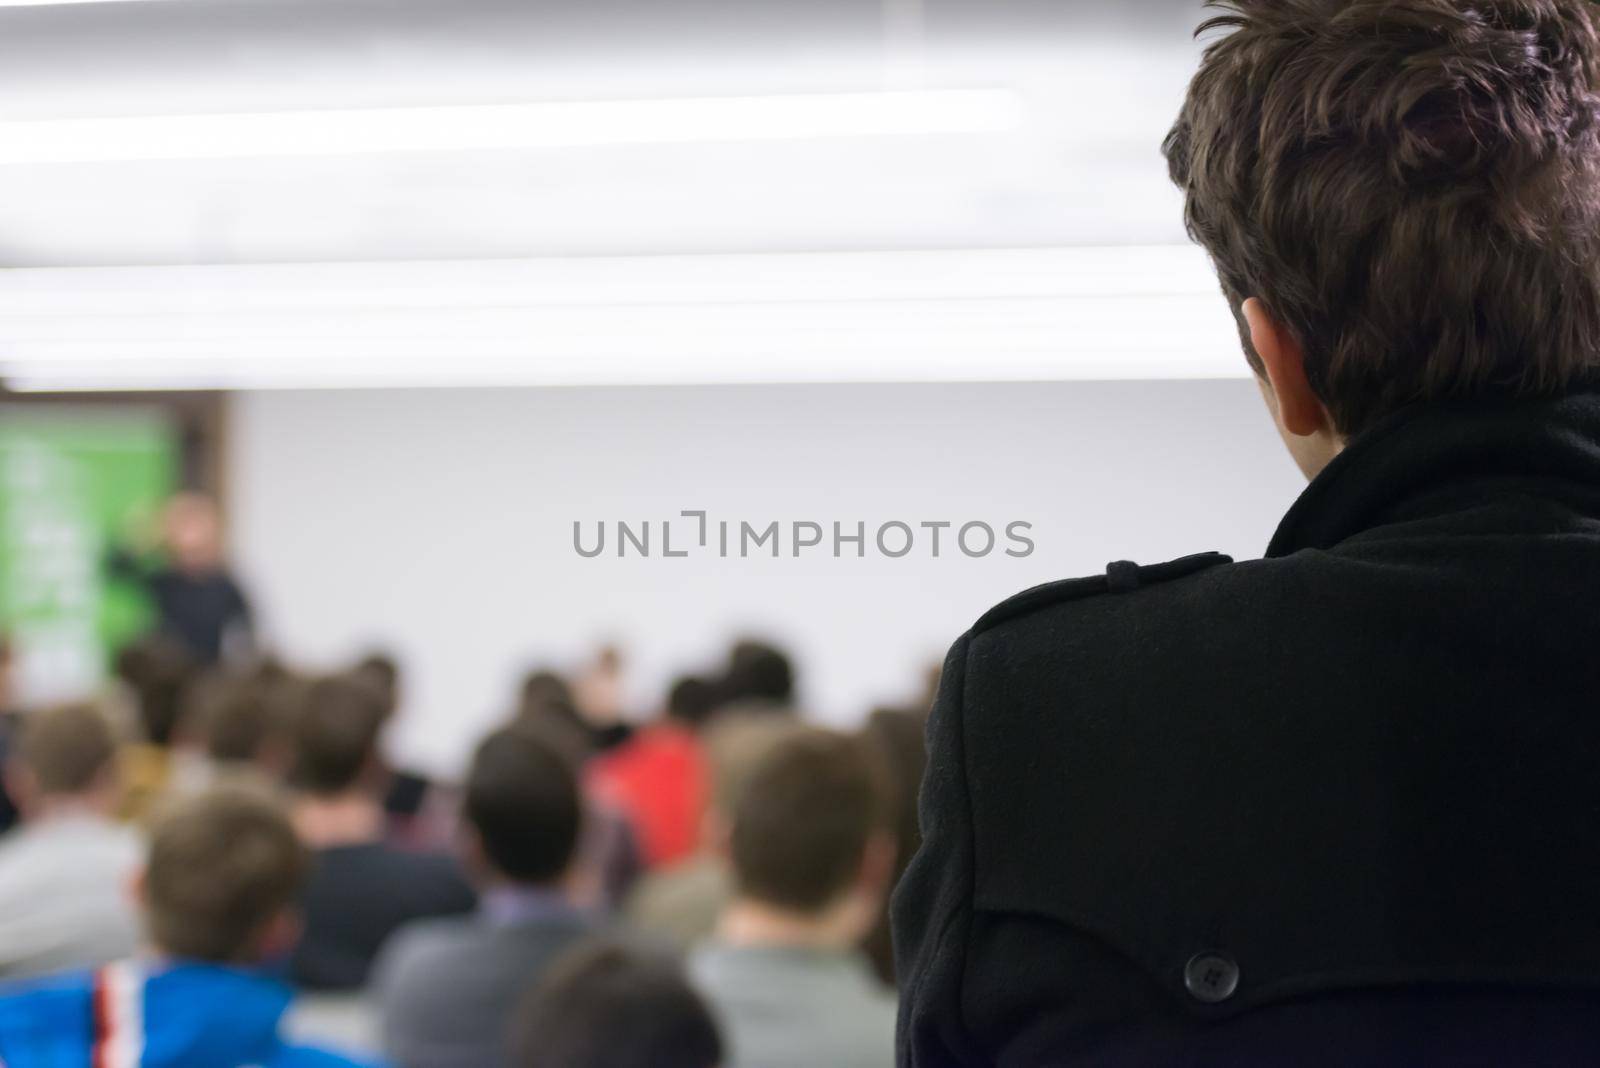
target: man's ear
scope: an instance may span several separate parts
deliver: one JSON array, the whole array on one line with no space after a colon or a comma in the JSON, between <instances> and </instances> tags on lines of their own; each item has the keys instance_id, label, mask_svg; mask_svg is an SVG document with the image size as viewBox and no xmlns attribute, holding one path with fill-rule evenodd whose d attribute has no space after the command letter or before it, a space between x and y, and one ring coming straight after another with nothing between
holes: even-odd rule
<instances>
[{"instance_id":1,"label":"man's ear","mask_svg":"<svg viewBox=\"0 0 1600 1068\"><path fill-rule=\"evenodd\" d=\"M1309 437L1332 429L1332 420L1327 410L1309 384L1304 365L1304 348L1289 329L1275 317L1261 300L1252 297L1244 302L1242 309L1255 351L1262 361L1283 429L1289 434L1299 437Z\"/></svg>"},{"instance_id":2,"label":"man's ear","mask_svg":"<svg viewBox=\"0 0 1600 1068\"><path fill-rule=\"evenodd\" d=\"M868 840L863 855L858 883L862 889L875 896L886 893L893 878L897 848L894 836L882 831L874 833Z\"/></svg>"}]
</instances>

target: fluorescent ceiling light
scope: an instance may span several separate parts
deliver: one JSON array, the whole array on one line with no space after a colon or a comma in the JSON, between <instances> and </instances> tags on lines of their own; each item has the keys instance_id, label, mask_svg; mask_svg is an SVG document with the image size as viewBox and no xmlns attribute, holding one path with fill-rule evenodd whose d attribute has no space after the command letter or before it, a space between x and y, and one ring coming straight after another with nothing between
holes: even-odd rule
<instances>
[{"instance_id":1,"label":"fluorescent ceiling light","mask_svg":"<svg viewBox=\"0 0 1600 1068\"><path fill-rule=\"evenodd\" d=\"M1190 247L1161 247L412 263L17 270L0 272L0 376L19 389L274 388L824 382L917 382L1240 377L1246 374L1234 327L1204 254Z\"/></svg>"},{"instance_id":2,"label":"fluorescent ceiling light","mask_svg":"<svg viewBox=\"0 0 1600 1068\"><path fill-rule=\"evenodd\" d=\"M1024 115L1020 99L1012 91L989 89L816 94L784 96L530 103L519 104L10 121L0 122L0 164L430 152L704 142L728 142L1003 132L1019 127Z\"/></svg>"}]
</instances>

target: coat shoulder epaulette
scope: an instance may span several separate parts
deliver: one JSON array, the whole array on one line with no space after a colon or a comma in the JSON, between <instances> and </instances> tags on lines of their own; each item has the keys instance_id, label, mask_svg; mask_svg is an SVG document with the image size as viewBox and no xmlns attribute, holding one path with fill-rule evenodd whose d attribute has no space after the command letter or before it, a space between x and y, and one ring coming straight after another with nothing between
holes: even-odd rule
<instances>
[{"instance_id":1,"label":"coat shoulder epaulette","mask_svg":"<svg viewBox=\"0 0 1600 1068\"><path fill-rule=\"evenodd\" d=\"M1057 581L1034 587L1016 595L992 608L979 619L971 632L976 633L1052 604L1108 594L1130 593L1144 587L1170 581L1220 565L1233 563L1232 558L1222 553L1207 552L1156 564L1142 566L1129 561L1112 562L1103 574Z\"/></svg>"}]
</instances>

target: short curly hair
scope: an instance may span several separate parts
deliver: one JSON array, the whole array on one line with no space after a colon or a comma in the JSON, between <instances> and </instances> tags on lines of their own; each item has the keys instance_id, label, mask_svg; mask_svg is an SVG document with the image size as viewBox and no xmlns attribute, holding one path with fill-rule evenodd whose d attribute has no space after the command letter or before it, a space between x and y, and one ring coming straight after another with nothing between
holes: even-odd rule
<instances>
[{"instance_id":1,"label":"short curly hair","mask_svg":"<svg viewBox=\"0 0 1600 1068\"><path fill-rule=\"evenodd\" d=\"M1309 382L1347 436L1405 405L1461 397L1550 395L1594 378L1600 356L1600 47L1592 0L1210 0L1222 12L1199 31L1229 31L1210 45L1165 149L1172 177L1185 195L1188 232L1210 253L1237 317L1244 299L1257 296L1302 344ZM1240 316L1247 354L1262 373Z\"/></svg>"}]
</instances>

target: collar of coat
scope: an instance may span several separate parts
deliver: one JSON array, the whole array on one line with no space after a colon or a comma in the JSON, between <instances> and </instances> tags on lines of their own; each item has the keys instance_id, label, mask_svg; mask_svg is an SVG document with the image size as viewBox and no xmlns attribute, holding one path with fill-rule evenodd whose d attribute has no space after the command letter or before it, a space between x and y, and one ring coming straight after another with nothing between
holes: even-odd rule
<instances>
[{"instance_id":1,"label":"collar of coat","mask_svg":"<svg viewBox=\"0 0 1600 1068\"><path fill-rule=\"evenodd\" d=\"M1286 515L1267 549L1267 557L1282 557L1304 549L1329 549L1351 538L1484 505L1497 499L1537 497L1600 520L1600 389L1555 397L1519 401L1438 403L1412 406L1392 414L1356 437L1308 487Z\"/></svg>"}]
</instances>

